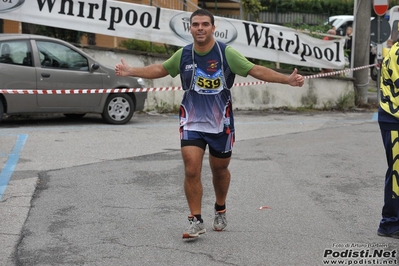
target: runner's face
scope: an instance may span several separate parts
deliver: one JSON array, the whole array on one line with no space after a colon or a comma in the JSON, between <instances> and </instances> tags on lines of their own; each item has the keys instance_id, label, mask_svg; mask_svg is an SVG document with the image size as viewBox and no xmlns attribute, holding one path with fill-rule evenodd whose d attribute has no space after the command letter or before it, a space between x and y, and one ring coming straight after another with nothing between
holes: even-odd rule
<instances>
[{"instance_id":1,"label":"runner's face","mask_svg":"<svg viewBox=\"0 0 399 266\"><path fill-rule=\"evenodd\" d=\"M206 44L210 42L213 38L213 34L215 29L215 26L211 24L211 18L207 16L194 16L192 19L190 27L190 31L193 37L195 42L199 44Z\"/></svg>"}]
</instances>

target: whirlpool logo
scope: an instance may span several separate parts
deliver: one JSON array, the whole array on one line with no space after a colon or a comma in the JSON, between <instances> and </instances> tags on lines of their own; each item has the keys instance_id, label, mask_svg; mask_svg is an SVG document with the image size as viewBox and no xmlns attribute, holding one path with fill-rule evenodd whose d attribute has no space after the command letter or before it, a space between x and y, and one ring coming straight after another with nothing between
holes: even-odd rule
<instances>
[{"instance_id":1,"label":"whirlpool logo","mask_svg":"<svg viewBox=\"0 0 399 266\"><path fill-rule=\"evenodd\" d=\"M180 38L184 41L190 43L193 41L192 36L190 32L190 21L189 17L186 13L182 13L174 16L170 21L169 25L172 31ZM214 33L214 37L218 40L223 42L227 44L233 42L237 37L237 31L233 24L225 19L215 17L215 23L216 29Z\"/></svg>"},{"instance_id":2,"label":"whirlpool logo","mask_svg":"<svg viewBox=\"0 0 399 266\"><path fill-rule=\"evenodd\" d=\"M19 8L20 7L24 4L25 0L0 0L0 13L5 13L10 12L14 10Z\"/></svg>"}]
</instances>

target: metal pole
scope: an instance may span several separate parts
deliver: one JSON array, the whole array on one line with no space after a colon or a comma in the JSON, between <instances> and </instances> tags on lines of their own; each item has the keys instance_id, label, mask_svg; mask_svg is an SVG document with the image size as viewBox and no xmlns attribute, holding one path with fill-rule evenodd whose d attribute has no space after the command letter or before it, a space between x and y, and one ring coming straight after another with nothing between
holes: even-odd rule
<instances>
[{"instance_id":1,"label":"metal pole","mask_svg":"<svg viewBox=\"0 0 399 266\"><path fill-rule=\"evenodd\" d=\"M276 2L275 17L275 23L278 24L278 0Z\"/></svg>"},{"instance_id":2,"label":"metal pole","mask_svg":"<svg viewBox=\"0 0 399 266\"><path fill-rule=\"evenodd\" d=\"M356 47L354 44L355 44L356 32L356 25L357 7L357 1L359 0L354 0L354 11L353 13L354 17L352 27L352 43L351 52L350 65L350 69L353 69L354 63L354 58ZM353 77L353 72L350 72L350 76Z\"/></svg>"},{"instance_id":3,"label":"metal pole","mask_svg":"<svg viewBox=\"0 0 399 266\"><path fill-rule=\"evenodd\" d=\"M370 32L370 11L372 7L372 2L369 0L356 0L355 19L355 30L354 34L355 38L354 42L354 46L356 50L353 51L354 55L353 64L353 68L364 66L369 64L370 42L370 34L363 34L369 32ZM367 94L369 81L369 73L370 69L366 68L353 72L353 77L355 80L354 87L355 85L356 106L362 106L368 102Z\"/></svg>"},{"instance_id":4,"label":"metal pole","mask_svg":"<svg viewBox=\"0 0 399 266\"><path fill-rule=\"evenodd\" d=\"M239 18L240 20L244 20L243 9L241 0L239 4L240 8L240 13Z\"/></svg>"},{"instance_id":5,"label":"metal pole","mask_svg":"<svg viewBox=\"0 0 399 266\"><path fill-rule=\"evenodd\" d=\"M379 66L377 69L377 78L376 82L377 88L377 102L379 102L380 81L381 73L382 56L382 47L381 38L380 34L381 34L380 30L381 24L381 16L378 16L377 31L377 41L378 39L377 46L377 52L376 56L377 58L377 62Z\"/></svg>"}]
</instances>

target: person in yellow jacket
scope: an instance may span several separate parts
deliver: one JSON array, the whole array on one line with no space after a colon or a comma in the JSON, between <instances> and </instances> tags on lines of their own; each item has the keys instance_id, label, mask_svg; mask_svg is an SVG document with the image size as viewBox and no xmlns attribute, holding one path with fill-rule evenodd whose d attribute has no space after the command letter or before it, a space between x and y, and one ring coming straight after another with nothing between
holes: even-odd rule
<instances>
[{"instance_id":1,"label":"person in yellow jacket","mask_svg":"<svg viewBox=\"0 0 399 266\"><path fill-rule=\"evenodd\" d=\"M387 42L387 47L383 47L382 54L383 58L387 55L391 47L392 47L394 43L392 39L388 39Z\"/></svg>"},{"instance_id":2,"label":"person in yellow jacket","mask_svg":"<svg viewBox=\"0 0 399 266\"><path fill-rule=\"evenodd\" d=\"M387 170L385 174L384 204L382 210L382 216L377 233L380 236L399 238L399 45L397 41L391 48L383 60L381 68L380 87L380 100L378 114L378 121L385 150L387 163Z\"/></svg>"}]
</instances>

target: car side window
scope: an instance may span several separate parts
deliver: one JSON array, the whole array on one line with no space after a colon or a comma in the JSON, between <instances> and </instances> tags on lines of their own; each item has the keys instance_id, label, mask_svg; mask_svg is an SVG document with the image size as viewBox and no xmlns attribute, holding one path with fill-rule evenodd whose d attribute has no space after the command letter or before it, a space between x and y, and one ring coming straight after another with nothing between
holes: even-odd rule
<instances>
[{"instance_id":1,"label":"car side window","mask_svg":"<svg viewBox=\"0 0 399 266\"><path fill-rule=\"evenodd\" d=\"M58 43L45 41L36 41L38 49L42 68L58 68L68 70L87 71L89 70L89 66L87 58L81 55L81 54L66 46Z\"/></svg>"},{"instance_id":2,"label":"car side window","mask_svg":"<svg viewBox=\"0 0 399 266\"><path fill-rule=\"evenodd\" d=\"M29 66L33 66L32 61L32 54L30 45L28 41L22 40L20 41L12 41L0 42L0 63L20 65Z\"/></svg>"},{"instance_id":3,"label":"car side window","mask_svg":"<svg viewBox=\"0 0 399 266\"><path fill-rule=\"evenodd\" d=\"M395 20L392 25L391 39L395 41L398 40L399 34L398 36L399 30L398 32L399 21L397 20Z\"/></svg>"},{"instance_id":4,"label":"car side window","mask_svg":"<svg viewBox=\"0 0 399 266\"><path fill-rule=\"evenodd\" d=\"M345 36L346 34L346 30L348 27L352 27L353 22L345 22L347 23L343 23L337 30L337 35Z\"/></svg>"}]
</instances>

